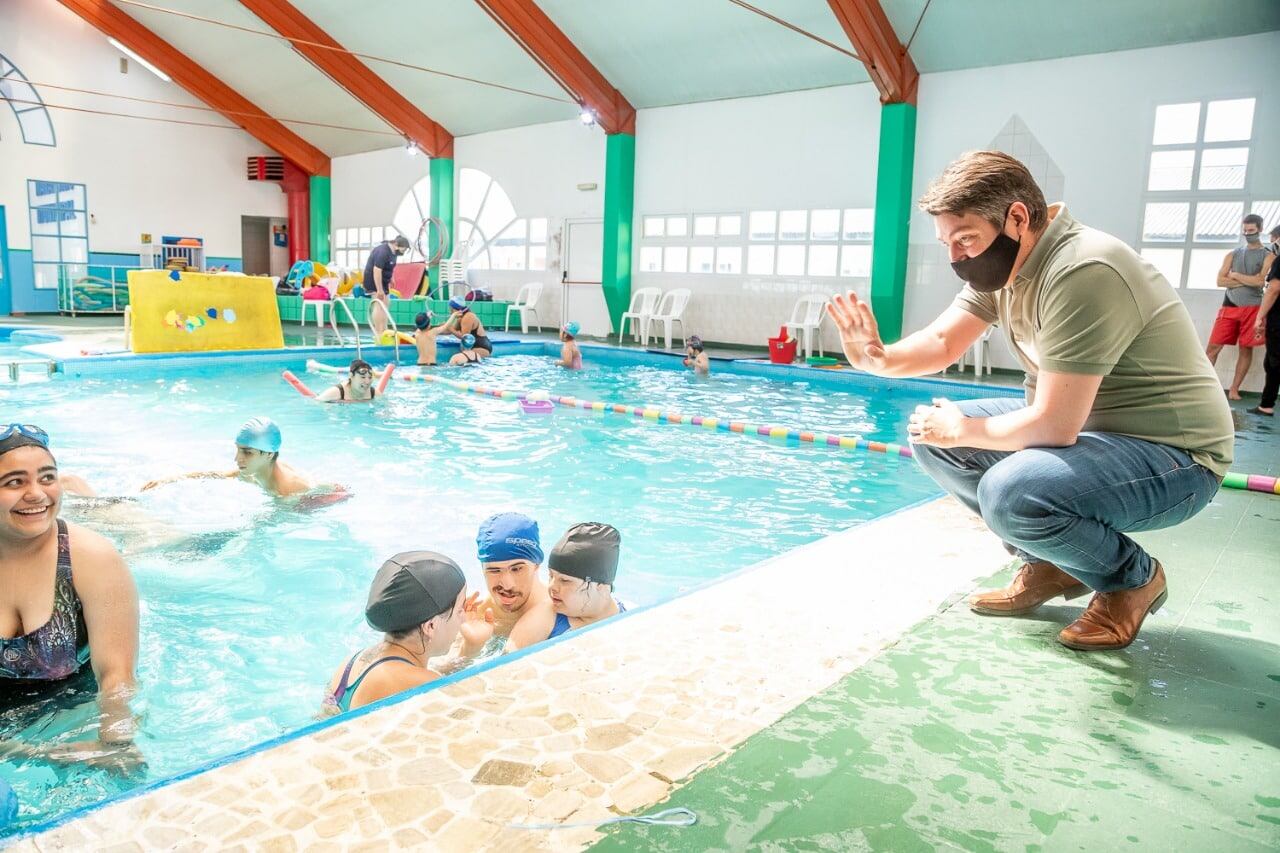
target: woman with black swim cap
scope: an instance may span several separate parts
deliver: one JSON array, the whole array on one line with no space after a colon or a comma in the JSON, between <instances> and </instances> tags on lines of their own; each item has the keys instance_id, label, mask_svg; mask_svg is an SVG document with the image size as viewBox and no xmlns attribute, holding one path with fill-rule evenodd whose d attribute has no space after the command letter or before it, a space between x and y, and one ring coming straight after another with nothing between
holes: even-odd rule
<instances>
[{"instance_id":1,"label":"woman with black swim cap","mask_svg":"<svg viewBox=\"0 0 1280 853\"><path fill-rule=\"evenodd\" d=\"M446 556L428 550L399 553L386 561L374 576L365 611L367 624L385 634L380 642L353 656L331 679L322 711L330 715L352 710L433 681L442 676L429 668L429 659L447 653L464 625L472 619L485 620L475 607L478 594L467 599L465 577L456 563Z\"/></svg>"}]
</instances>

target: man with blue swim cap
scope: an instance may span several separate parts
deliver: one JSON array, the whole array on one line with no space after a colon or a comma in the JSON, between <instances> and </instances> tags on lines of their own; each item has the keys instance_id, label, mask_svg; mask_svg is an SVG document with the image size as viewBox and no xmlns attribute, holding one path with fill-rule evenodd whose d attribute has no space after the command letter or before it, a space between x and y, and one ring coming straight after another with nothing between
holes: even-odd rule
<instances>
[{"instance_id":1,"label":"man with blue swim cap","mask_svg":"<svg viewBox=\"0 0 1280 853\"><path fill-rule=\"evenodd\" d=\"M299 495L314 490L315 484L294 468L279 460L279 452L282 445L282 434L278 426L269 418L255 417L244 423L235 437L237 470L226 472L206 471L149 481L141 489L146 491L162 485L184 479L239 479L254 483L275 496L284 497Z\"/></svg>"},{"instance_id":2,"label":"man with blue swim cap","mask_svg":"<svg viewBox=\"0 0 1280 853\"><path fill-rule=\"evenodd\" d=\"M527 617L532 612L543 610L549 606L546 583L537 576L544 558L537 521L527 516L513 511L492 515L482 523L477 534L477 554L489 592L489 597L480 606L493 615L493 634L507 639L505 650L514 651L546 638L546 628L535 628ZM464 644L463 656L474 656L483 647L482 643L472 648Z\"/></svg>"}]
</instances>

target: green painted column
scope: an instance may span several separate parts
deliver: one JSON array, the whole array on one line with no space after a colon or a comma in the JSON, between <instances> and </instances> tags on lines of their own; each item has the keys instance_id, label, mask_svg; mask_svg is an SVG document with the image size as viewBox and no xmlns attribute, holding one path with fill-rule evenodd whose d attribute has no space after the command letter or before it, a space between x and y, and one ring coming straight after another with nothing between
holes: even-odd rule
<instances>
[{"instance_id":1,"label":"green painted column","mask_svg":"<svg viewBox=\"0 0 1280 853\"><path fill-rule=\"evenodd\" d=\"M628 308L631 296L632 250L632 232L634 207L635 135L619 133L606 136L604 219L602 279L604 293L614 331L620 328L621 316Z\"/></svg>"},{"instance_id":2,"label":"green painted column","mask_svg":"<svg viewBox=\"0 0 1280 853\"><path fill-rule=\"evenodd\" d=\"M878 157L871 284L871 304L877 319L881 335L886 343L898 340L902 335L910 218L912 213L912 182L916 118L916 106L904 103L882 105Z\"/></svg>"},{"instance_id":3,"label":"green painted column","mask_svg":"<svg viewBox=\"0 0 1280 853\"><path fill-rule=\"evenodd\" d=\"M437 157L431 159L429 168L430 182L430 215L442 221L448 234L442 257L450 258L456 227L454 208L454 162L452 158ZM440 236L437 232L437 228L433 225L430 229L426 248L430 253L440 244ZM438 286L438 264L429 270L429 289Z\"/></svg>"},{"instance_id":4,"label":"green painted column","mask_svg":"<svg viewBox=\"0 0 1280 853\"><path fill-rule=\"evenodd\" d=\"M312 175L309 180L309 221L310 259L328 264L331 260L331 177Z\"/></svg>"}]
</instances>

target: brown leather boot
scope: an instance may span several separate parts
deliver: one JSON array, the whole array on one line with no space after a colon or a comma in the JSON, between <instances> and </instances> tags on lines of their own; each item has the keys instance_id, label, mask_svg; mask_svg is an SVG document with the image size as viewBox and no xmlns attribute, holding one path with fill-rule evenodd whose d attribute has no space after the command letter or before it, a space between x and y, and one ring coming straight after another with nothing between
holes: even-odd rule
<instances>
[{"instance_id":1,"label":"brown leather boot","mask_svg":"<svg viewBox=\"0 0 1280 853\"><path fill-rule=\"evenodd\" d=\"M1060 632L1059 641L1070 648L1087 651L1122 649L1130 645L1140 629L1147 614L1158 611L1167 598L1167 584L1161 564L1156 560L1153 576L1147 584L1139 588L1114 592L1096 593L1081 617Z\"/></svg>"},{"instance_id":2,"label":"brown leather boot","mask_svg":"<svg viewBox=\"0 0 1280 853\"><path fill-rule=\"evenodd\" d=\"M985 591L971 596L969 603L972 610L983 615L1008 616L1020 615L1031 612L1046 602L1060 595L1069 600L1088 593L1089 588L1051 563L1038 561L1023 564L1010 585L1006 589Z\"/></svg>"}]
</instances>

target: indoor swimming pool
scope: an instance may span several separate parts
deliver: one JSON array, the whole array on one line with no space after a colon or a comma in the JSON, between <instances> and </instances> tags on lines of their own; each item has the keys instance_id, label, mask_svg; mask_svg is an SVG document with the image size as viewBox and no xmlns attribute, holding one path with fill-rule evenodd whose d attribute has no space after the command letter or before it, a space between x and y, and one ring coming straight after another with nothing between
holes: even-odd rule
<instances>
[{"instance_id":1,"label":"indoor swimming pool","mask_svg":"<svg viewBox=\"0 0 1280 853\"><path fill-rule=\"evenodd\" d=\"M463 565L473 590L481 581L474 545L479 522L496 511L517 510L537 518L547 548L574 522L598 519L620 528L624 553L615 592L630 605L653 604L816 539L937 495L938 489L908 459L659 423L624 415L560 409L549 415L525 415L516 402L471 395L437 385L396 380L374 405L319 405L300 396L280 378L285 363L317 391L334 377L304 371L297 356L179 369L139 358L108 374L0 385L0 404L10 419L45 427L62 471L84 476L103 495L135 496L125 503L68 501L62 516L104 532L125 551L140 590L139 745L146 769L132 775L28 761L3 768L24 806L14 832L314 723L324 686L337 664L375 636L362 617L369 578L383 559L401 550L434 549ZM554 365L539 346L524 345L475 369L440 370L439 375L502 389L548 389L551 393L889 441L901 441L910 409L940 392L918 383L851 381L816 371L786 371L792 382L761 378L720 362L709 381L678 370L678 358L587 349L587 370L571 374ZM235 431L254 415L274 418L284 433L281 458L318 481L345 484L353 499L307 514L291 511L241 481L184 481L139 494L142 483L195 470L232 470ZM45 742L92 738L97 719L92 695L78 701L0 715L0 738ZM781 595L841 594L840 590L781 590ZM953 387L944 392L976 397L980 390Z\"/></svg>"}]
</instances>

